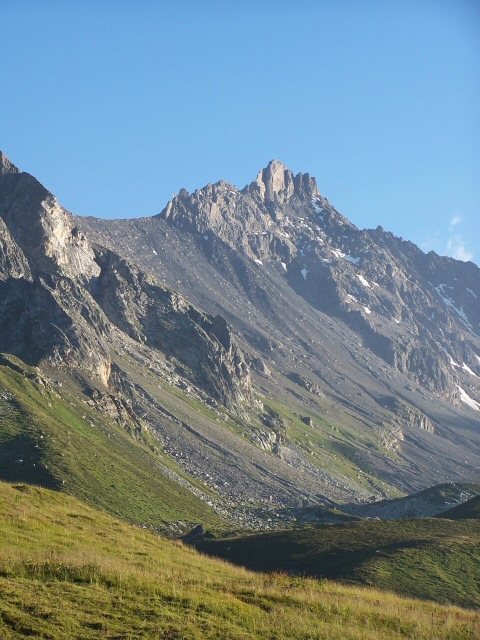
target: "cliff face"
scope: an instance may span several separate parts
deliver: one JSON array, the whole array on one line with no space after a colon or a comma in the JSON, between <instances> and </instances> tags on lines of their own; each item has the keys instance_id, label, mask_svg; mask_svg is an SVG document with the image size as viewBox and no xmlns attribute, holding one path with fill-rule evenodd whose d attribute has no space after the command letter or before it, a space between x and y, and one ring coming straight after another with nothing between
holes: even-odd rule
<instances>
[{"instance_id":1,"label":"cliff face","mask_svg":"<svg viewBox=\"0 0 480 640\"><path fill-rule=\"evenodd\" d=\"M0 323L1 329L0 350L17 355L30 364L48 363L65 369L76 368L99 380L108 388L112 361L112 353L121 349L121 333L125 332L131 339L176 359L185 377L219 402L233 408L250 398L250 381L248 367L229 327L221 317L213 318L196 310L179 295L164 288L113 252L94 245L76 225L72 217L38 181L27 173L21 173L2 153L0 181Z\"/></svg>"}]
</instances>

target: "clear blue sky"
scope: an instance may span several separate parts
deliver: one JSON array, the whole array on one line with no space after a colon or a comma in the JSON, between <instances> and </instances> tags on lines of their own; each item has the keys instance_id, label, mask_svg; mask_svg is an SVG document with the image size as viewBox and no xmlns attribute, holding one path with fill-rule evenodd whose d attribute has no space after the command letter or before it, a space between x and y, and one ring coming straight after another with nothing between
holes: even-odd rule
<instances>
[{"instance_id":1,"label":"clear blue sky","mask_svg":"<svg viewBox=\"0 0 480 640\"><path fill-rule=\"evenodd\" d=\"M0 0L1 72L0 147L18 166L39 178L67 208L79 214L107 217L128 217L157 214L181 186L191 190L222 178L242 188L274 157L294 170L316 176L322 194L359 228L381 226L425 249L480 263L480 2L476 0L222 0L140 0L54 1Z\"/></svg>"}]
</instances>

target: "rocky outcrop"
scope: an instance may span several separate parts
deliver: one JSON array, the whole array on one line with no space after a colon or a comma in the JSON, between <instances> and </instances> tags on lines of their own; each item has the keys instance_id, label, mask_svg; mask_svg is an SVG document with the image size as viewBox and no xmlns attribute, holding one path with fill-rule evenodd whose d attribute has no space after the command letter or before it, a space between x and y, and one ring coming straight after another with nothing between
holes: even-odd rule
<instances>
[{"instance_id":1,"label":"rocky outcrop","mask_svg":"<svg viewBox=\"0 0 480 640\"><path fill-rule=\"evenodd\" d=\"M30 364L46 363L67 370L77 369L109 388L113 355L121 346L121 330L136 342L161 352L176 363L182 375L215 400L233 409L246 400L251 400L250 369L225 320L219 316L212 317L197 310L178 294L165 288L114 253L91 243L77 226L72 217L34 177L18 171L2 154L0 184L0 350L17 355ZM113 409L107 395L96 395L96 400Z\"/></svg>"},{"instance_id":2,"label":"rocky outcrop","mask_svg":"<svg viewBox=\"0 0 480 640\"><path fill-rule=\"evenodd\" d=\"M291 372L286 375L290 380L296 384L310 393L321 397L323 394L319 386L301 374L297 372Z\"/></svg>"},{"instance_id":3,"label":"rocky outcrop","mask_svg":"<svg viewBox=\"0 0 480 640\"><path fill-rule=\"evenodd\" d=\"M98 248L96 258L101 274L90 284L90 290L94 298L113 324L132 338L143 343L149 347L162 352L171 360L176 362L178 371L187 379L208 393L211 397L230 408L234 408L247 400L251 400L250 370L241 351L237 345L231 329L221 316L212 317L197 310L176 292L166 289L111 251Z\"/></svg>"},{"instance_id":4,"label":"rocky outcrop","mask_svg":"<svg viewBox=\"0 0 480 640\"><path fill-rule=\"evenodd\" d=\"M5 155L1 150L0 152L0 175L13 174L17 174L21 172Z\"/></svg>"},{"instance_id":5,"label":"rocky outcrop","mask_svg":"<svg viewBox=\"0 0 480 640\"><path fill-rule=\"evenodd\" d=\"M0 217L0 280L5 280L10 277L15 278L24 278L28 280L32 279L29 265L27 259L12 237L4 221Z\"/></svg>"},{"instance_id":6,"label":"rocky outcrop","mask_svg":"<svg viewBox=\"0 0 480 640\"><path fill-rule=\"evenodd\" d=\"M403 402L399 398L392 396L383 396L378 399L379 404L386 408L394 414L395 420L416 429L421 429L431 433L435 431L434 426L431 420L419 410Z\"/></svg>"},{"instance_id":7,"label":"rocky outcrop","mask_svg":"<svg viewBox=\"0 0 480 640\"><path fill-rule=\"evenodd\" d=\"M251 196L258 204L265 204L282 205L295 198L308 202L313 198L319 197L319 192L315 179L307 174L298 173L295 177L293 172L283 164L277 160L272 160L267 167L259 172L255 181L245 187L242 193Z\"/></svg>"},{"instance_id":8,"label":"rocky outcrop","mask_svg":"<svg viewBox=\"0 0 480 640\"><path fill-rule=\"evenodd\" d=\"M92 248L82 232L77 228L69 214L58 203L55 197L42 186L35 178L25 173L11 173L0 176L0 215L14 240L28 259L30 269L34 272L66 276L84 282L99 274L99 269L95 262Z\"/></svg>"}]
</instances>

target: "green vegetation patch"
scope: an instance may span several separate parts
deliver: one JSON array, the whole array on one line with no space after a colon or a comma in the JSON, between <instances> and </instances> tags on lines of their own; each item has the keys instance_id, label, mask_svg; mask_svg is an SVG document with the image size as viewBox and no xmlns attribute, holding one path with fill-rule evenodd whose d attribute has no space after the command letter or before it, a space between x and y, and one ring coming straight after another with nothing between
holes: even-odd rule
<instances>
[{"instance_id":1,"label":"green vegetation patch","mask_svg":"<svg viewBox=\"0 0 480 640\"><path fill-rule=\"evenodd\" d=\"M180 520L191 524L201 522L214 528L222 522L204 502L163 474L160 468L163 459L153 452L147 441L136 439L115 422L63 390L49 388L35 381L34 371L15 361L13 366L0 366L0 479L35 484L64 491L81 499L90 504L130 521L161 529L168 523Z\"/></svg>"},{"instance_id":2,"label":"green vegetation patch","mask_svg":"<svg viewBox=\"0 0 480 640\"><path fill-rule=\"evenodd\" d=\"M480 520L463 520L455 521L425 518L413 520L379 521L361 521L335 525L326 525L293 530L272 532L233 538L203 540L196 545L203 551L249 568L262 571L285 571L295 574L340 580L351 583L371 585L409 596L470 607L480 607Z\"/></svg>"}]
</instances>

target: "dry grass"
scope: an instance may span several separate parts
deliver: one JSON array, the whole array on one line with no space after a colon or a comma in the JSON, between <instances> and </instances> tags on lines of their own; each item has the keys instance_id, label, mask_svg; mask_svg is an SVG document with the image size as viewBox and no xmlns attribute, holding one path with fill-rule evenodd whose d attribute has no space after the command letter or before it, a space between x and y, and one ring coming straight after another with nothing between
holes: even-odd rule
<instances>
[{"instance_id":1,"label":"dry grass","mask_svg":"<svg viewBox=\"0 0 480 640\"><path fill-rule=\"evenodd\" d=\"M95 511L65 495L27 486L16 487L2 484L0 504L2 549L0 555L0 636L6 640L26 637L87 640L91 638L234 639L328 639L377 640L390 638L472 640L480 636L480 619L476 612L405 599L373 589L360 589L283 574L256 574L204 556L181 544L169 541Z\"/></svg>"}]
</instances>

